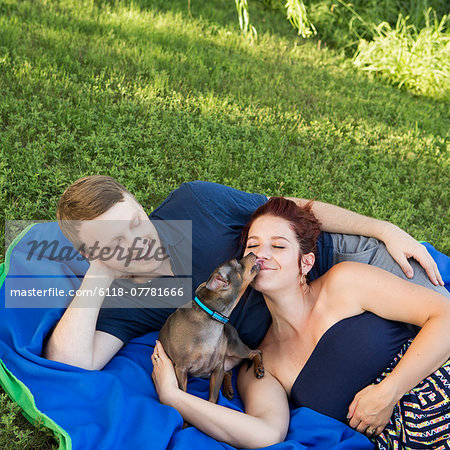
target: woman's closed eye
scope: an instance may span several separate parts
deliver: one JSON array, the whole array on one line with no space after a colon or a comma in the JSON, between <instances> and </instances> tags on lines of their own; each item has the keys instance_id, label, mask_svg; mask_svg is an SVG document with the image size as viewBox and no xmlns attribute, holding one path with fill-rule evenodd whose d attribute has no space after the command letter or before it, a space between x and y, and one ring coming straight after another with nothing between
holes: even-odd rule
<instances>
[{"instance_id":1,"label":"woman's closed eye","mask_svg":"<svg viewBox=\"0 0 450 450\"><path fill-rule=\"evenodd\" d=\"M254 245L247 245L247 248L254 248L258 246L257 244L252 244ZM281 249L286 248L283 246L278 246L274 245L271 247Z\"/></svg>"}]
</instances>

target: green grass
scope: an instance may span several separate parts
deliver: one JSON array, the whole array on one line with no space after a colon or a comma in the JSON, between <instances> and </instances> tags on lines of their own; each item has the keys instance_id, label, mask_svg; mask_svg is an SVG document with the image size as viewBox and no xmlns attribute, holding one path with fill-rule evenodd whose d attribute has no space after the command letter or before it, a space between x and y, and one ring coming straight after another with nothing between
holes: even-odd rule
<instances>
[{"instance_id":1,"label":"green grass","mask_svg":"<svg viewBox=\"0 0 450 450\"><path fill-rule=\"evenodd\" d=\"M234 1L191 2L192 19L185 1L86 1L4 0L0 5L0 203L5 219L54 219L57 201L66 186L81 176L98 173L111 175L130 188L149 212L183 181L198 179L219 182L251 192L314 198L396 223L418 239L431 242L441 251L450 253L449 222L449 103L417 97L359 73L340 51L319 47L316 40L303 41L282 14L276 14L257 3L251 6L252 22L258 25L258 41L253 44L241 36ZM10 406L3 400L0 415Z\"/></svg>"},{"instance_id":2,"label":"green grass","mask_svg":"<svg viewBox=\"0 0 450 450\"><path fill-rule=\"evenodd\" d=\"M46 450L58 448L51 432L47 429L42 427L41 423L36 423L36 428L32 428L26 420L20 414L20 409L18 405L10 401L5 393L0 393L0 448L3 450L28 449L38 450L39 449Z\"/></svg>"}]
</instances>

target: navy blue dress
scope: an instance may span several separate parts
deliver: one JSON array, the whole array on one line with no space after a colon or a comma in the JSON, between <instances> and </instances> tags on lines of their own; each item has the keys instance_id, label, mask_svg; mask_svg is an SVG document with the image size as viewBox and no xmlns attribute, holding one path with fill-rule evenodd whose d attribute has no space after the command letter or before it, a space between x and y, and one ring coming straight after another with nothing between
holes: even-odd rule
<instances>
[{"instance_id":1,"label":"navy blue dress","mask_svg":"<svg viewBox=\"0 0 450 450\"><path fill-rule=\"evenodd\" d=\"M349 405L356 394L368 385L381 382L393 370L407 350L413 339L413 331L405 324L384 319L369 312L341 320L328 329L319 341L313 352L295 381L291 390L291 402L293 407L305 406L341 421L345 423ZM390 420L381 434L372 439L377 450L399 450L450 449L450 359L445 364L419 383L416 387L405 394L395 406Z\"/></svg>"},{"instance_id":2,"label":"navy blue dress","mask_svg":"<svg viewBox=\"0 0 450 450\"><path fill-rule=\"evenodd\" d=\"M356 393L373 382L388 366L402 347L413 335L404 323L387 320L369 312L365 312L361 314L341 320L328 329L321 338L294 383L291 390L291 402L293 407L305 406L346 423L348 408Z\"/></svg>"}]
</instances>

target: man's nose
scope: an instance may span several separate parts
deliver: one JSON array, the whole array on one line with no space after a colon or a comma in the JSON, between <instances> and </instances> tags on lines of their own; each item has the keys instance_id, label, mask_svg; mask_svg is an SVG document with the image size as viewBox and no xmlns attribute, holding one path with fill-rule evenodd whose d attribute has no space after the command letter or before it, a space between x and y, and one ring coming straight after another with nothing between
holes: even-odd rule
<instances>
[{"instance_id":1,"label":"man's nose","mask_svg":"<svg viewBox=\"0 0 450 450\"><path fill-rule=\"evenodd\" d=\"M124 236L124 241L125 247L137 251L141 250L145 248L148 242L148 240L144 238L133 233L128 232Z\"/></svg>"}]
</instances>

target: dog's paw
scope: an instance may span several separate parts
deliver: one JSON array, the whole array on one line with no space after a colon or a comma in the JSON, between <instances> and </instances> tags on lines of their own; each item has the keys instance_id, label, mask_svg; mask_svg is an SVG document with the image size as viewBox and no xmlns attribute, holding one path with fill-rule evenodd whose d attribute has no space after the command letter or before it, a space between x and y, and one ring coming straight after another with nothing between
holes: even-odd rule
<instances>
[{"instance_id":1,"label":"dog's paw","mask_svg":"<svg viewBox=\"0 0 450 450\"><path fill-rule=\"evenodd\" d=\"M264 371L264 367L261 363L261 365L255 366L255 370L254 371L256 378L258 378L259 379L264 377L265 369Z\"/></svg>"},{"instance_id":2,"label":"dog's paw","mask_svg":"<svg viewBox=\"0 0 450 450\"><path fill-rule=\"evenodd\" d=\"M224 397L228 399L228 400L232 400L234 396L234 391L232 387L230 387L230 388L222 390L222 395L223 393Z\"/></svg>"}]
</instances>

